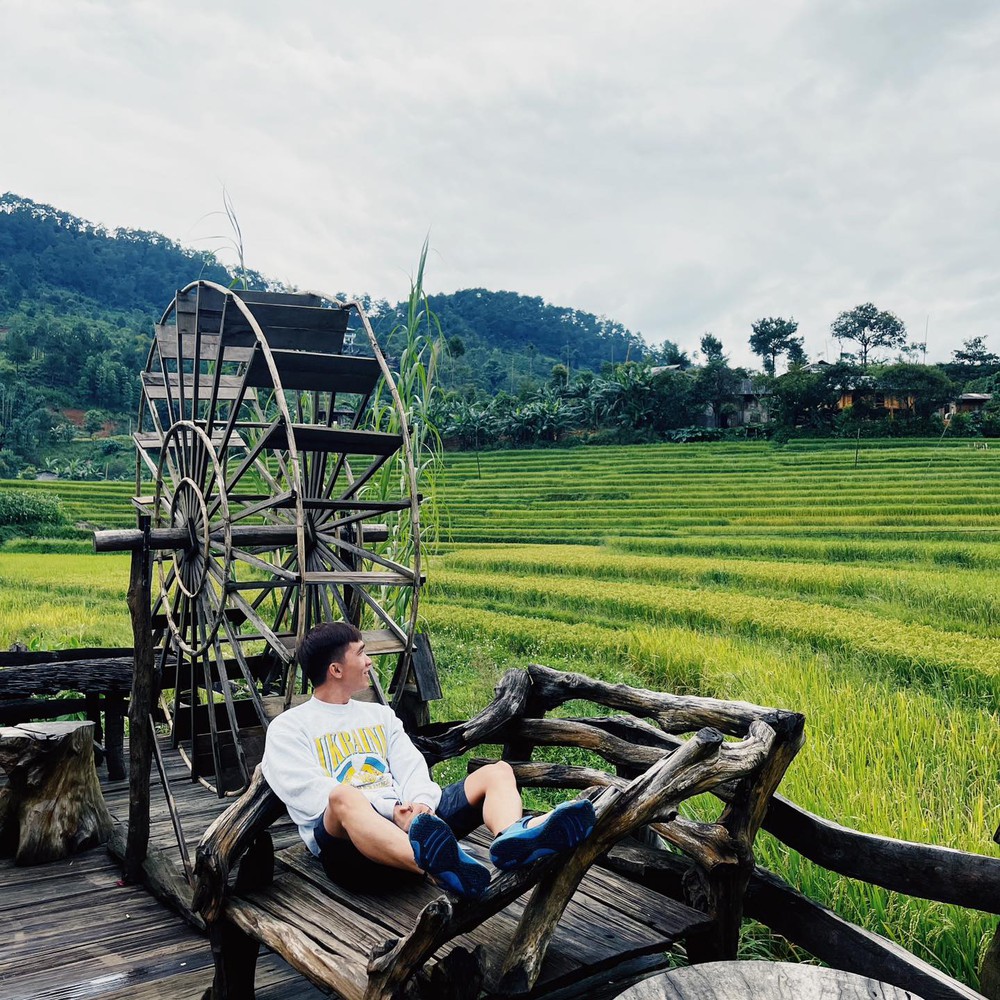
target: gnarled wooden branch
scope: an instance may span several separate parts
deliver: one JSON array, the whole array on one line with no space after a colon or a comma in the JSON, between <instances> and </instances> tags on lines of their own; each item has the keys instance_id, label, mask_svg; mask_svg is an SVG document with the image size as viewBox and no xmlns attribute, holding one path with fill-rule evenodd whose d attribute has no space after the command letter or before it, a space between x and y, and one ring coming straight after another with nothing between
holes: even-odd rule
<instances>
[{"instance_id":1,"label":"gnarled wooden branch","mask_svg":"<svg viewBox=\"0 0 1000 1000\"><path fill-rule=\"evenodd\" d=\"M549 710L572 699L584 699L644 717L653 718L667 732L675 733L688 732L706 726L714 727L729 735L744 736L753 720L763 721L780 733L797 718L802 719L798 714L759 706L749 703L670 694L604 682L580 674L560 672L538 664L531 664L527 667L534 686L533 696Z\"/></svg>"},{"instance_id":2,"label":"gnarled wooden branch","mask_svg":"<svg viewBox=\"0 0 1000 1000\"><path fill-rule=\"evenodd\" d=\"M721 864L737 863L737 850L727 829L718 823L697 822L672 814L674 807L668 806L665 814L657 815L650 827L654 832L689 855L709 870ZM512 767L519 787L569 788L584 789L598 787L613 787L621 790L627 787L628 780L593 768L537 762L533 763L514 763ZM485 759L473 759L469 764L470 772L493 762Z\"/></svg>"},{"instance_id":3,"label":"gnarled wooden branch","mask_svg":"<svg viewBox=\"0 0 1000 1000\"><path fill-rule=\"evenodd\" d=\"M482 711L467 722L452 723L442 729L435 727L428 727L421 733L414 736L413 741L430 765L459 756L474 747L486 743L502 742L498 734L512 718L524 714L532 694L532 680L527 671L512 669L506 672L497 687L494 700Z\"/></svg>"},{"instance_id":4,"label":"gnarled wooden branch","mask_svg":"<svg viewBox=\"0 0 1000 1000\"><path fill-rule=\"evenodd\" d=\"M546 719L514 719L502 728L501 734L507 739L520 739L537 745L552 746L570 746L594 752L611 764L644 768L654 764L664 757L666 751L637 745L593 726L582 720Z\"/></svg>"},{"instance_id":5,"label":"gnarled wooden branch","mask_svg":"<svg viewBox=\"0 0 1000 1000\"><path fill-rule=\"evenodd\" d=\"M392 947L380 949L380 954L369 961L368 967L369 979L363 1000L391 1000L398 988L410 978L436 948L442 932L450 923L453 913L452 904L444 895L433 900L420 912L413 930L407 937L394 943Z\"/></svg>"},{"instance_id":6,"label":"gnarled wooden branch","mask_svg":"<svg viewBox=\"0 0 1000 1000\"><path fill-rule=\"evenodd\" d=\"M701 730L669 756L662 759L621 791L605 792L594 802L598 818L593 832L558 868L547 871L539 881L525 909L510 945L501 972L500 989L512 992L528 992L537 980L544 955L558 919L586 871L595 860L616 842L633 830L648 823L683 799L709 789L720 782L749 774L764 763L775 739L774 731L764 723L756 721L751 724L747 738L740 743L725 744L719 731L708 728Z\"/></svg>"},{"instance_id":7,"label":"gnarled wooden branch","mask_svg":"<svg viewBox=\"0 0 1000 1000\"><path fill-rule=\"evenodd\" d=\"M270 788L258 767L255 771L249 787L236 803L220 815L207 830L197 848L195 870L195 889L191 907L210 924L219 918L224 902L228 878L234 864L264 829L286 812L283 803Z\"/></svg>"}]
</instances>

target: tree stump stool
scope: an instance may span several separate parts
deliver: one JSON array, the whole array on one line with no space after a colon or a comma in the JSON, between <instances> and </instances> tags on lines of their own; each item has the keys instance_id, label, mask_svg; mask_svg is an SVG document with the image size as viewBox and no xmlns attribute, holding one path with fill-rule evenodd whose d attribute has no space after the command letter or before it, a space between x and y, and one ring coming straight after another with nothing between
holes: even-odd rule
<instances>
[{"instance_id":1,"label":"tree stump stool","mask_svg":"<svg viewBox=\"0 0 1000 1000\"><path fill-rule=\"evenodd\" d=\"M6 854L14 853L16 864L27 865L48 862L106 842L111 833L112 821L101 791L94 763L93 722L32 723L0 728L0 764L10 780L0 791L0 849Z\"/></svg>"}]
</instances>

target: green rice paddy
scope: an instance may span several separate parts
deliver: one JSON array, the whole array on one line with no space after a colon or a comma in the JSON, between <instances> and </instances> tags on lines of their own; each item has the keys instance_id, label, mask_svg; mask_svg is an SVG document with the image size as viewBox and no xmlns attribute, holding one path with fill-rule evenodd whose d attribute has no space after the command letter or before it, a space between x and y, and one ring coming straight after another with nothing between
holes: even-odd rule
<instances>
[{"instance_id":1,"label":"green rice paddy","mask_svg":"<svg viewBox=\"0 0 1000 1000\"><path fill-rule=\"evenodd\" d=\"M782 782L782 792L809 810L864 831L990 854L1000 815L998 788L1000 681L1000 449L982 450L957 442L886 441L855 446L844 442L673 445L448 455L436 487L443 522L421 607L440 665L446 701L435 706L436 719L464 717L485 705L502 670L533 660L618 681L791 708L807 714L807 743ZM19 640L43 647L131 644L124 599L128 558L86 555L64 542L52 543L62 554L44 555L45 542L10 544L0 551L0 644ZM765 835L758 840L758 860L845 917L895 940L974 987L981 952L997 924L994 917L885 892L825 873ZM103 527L131 524L130 487L122 484L38 484L61 495L73 518Z\"/></svg>"}]
</instances>

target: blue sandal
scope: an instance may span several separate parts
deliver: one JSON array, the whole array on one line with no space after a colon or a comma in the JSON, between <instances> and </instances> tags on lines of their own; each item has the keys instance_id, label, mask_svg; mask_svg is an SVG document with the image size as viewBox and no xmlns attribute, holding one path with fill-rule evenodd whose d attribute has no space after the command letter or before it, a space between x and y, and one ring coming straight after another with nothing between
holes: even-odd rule
<instances>
[{"instance_id":1,"label":"blue sandal","mask_svg":"<svg viewBox=\"0 0 1000 1000\"><path fill-rule=\"evenodd\" d=\"M531 827L526 826L532 817L527 817L511 825L494 839L490 849L491 862L499 869L505 871L527 866L545 857L573 849L589 835L595 823L595 813L590 799L581 799L559 805L544 822Z\"/></svg>"},{"instance_id":2,"label":"blue sandal","mask_svg":"<svg viewBox=\"0 0 1000 1000\"><path fill-rule=\"evenodd\" d=\"M484 893L490 882L490 870L462 850L450 827L438 817L431 814L421 813L414 818L409 829L409 839L416 863L438 885L462 898L478 898Z\"/></svg>"}]
</instances>

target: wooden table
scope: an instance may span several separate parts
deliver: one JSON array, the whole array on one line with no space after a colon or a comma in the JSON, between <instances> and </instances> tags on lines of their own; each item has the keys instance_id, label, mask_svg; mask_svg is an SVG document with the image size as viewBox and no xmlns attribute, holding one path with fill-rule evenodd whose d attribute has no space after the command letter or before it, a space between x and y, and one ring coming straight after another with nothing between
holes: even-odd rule
<instances>
[{"instance_id":1,"label":"wooden table","mask_svg":"<svg viewBox=\"0 0 1000 1000\"><path fill-rule=\"evenodd\" d=\"M806 965L760 961L733 961L700 964L663 973L638 983L619 995L618 1000L922 1000L916 995L891 985L843 971Z\"/></svg>"}]
</instances>

